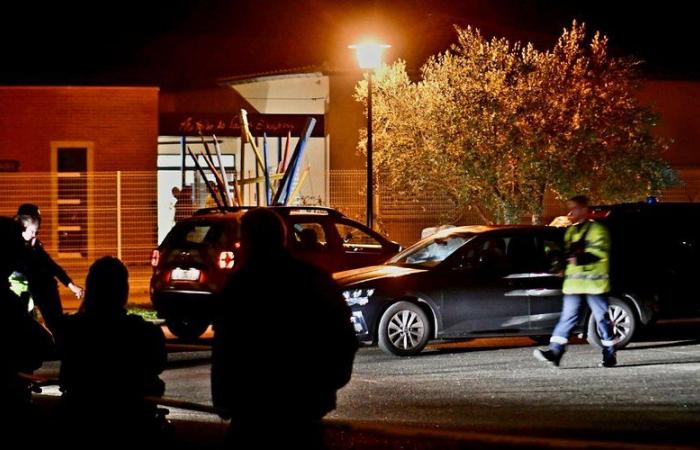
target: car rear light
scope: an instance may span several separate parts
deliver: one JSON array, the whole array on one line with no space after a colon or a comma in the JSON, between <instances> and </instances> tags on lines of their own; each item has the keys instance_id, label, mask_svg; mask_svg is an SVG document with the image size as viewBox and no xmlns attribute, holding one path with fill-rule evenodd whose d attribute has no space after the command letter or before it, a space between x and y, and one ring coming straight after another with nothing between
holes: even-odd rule
<instances>
[{"instance_id":1,"label":"car rear light","mask_svg":"<svg viewBox=\"0 0 700 450\"><path fill-rule=\"evenodd\" d=\"M156 250L153 250L151 258L151 264L154 268L158 266L160 257L160 253L158 249L154 249Z\"/></svg>"},{"instance_id":2,"label":"car rear light","mask_svg":"<svg viewBox=\"0 0 700 450\"><path fill-rule=\"evenodd\" d=\"M219 255L218 264L219 268L224 270L233 269L235 262L235 256L233 251L222 251Z\"/></svg>"}]
</instances>

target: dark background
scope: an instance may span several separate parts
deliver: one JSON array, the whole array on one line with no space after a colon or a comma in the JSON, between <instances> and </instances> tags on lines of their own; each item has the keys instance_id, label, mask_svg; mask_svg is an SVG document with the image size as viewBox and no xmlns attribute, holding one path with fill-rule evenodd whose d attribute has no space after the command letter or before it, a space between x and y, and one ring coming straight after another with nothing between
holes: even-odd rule
<instances>
[{"instance_id":1,"label":"dark background","mask_svg":"<svg viewBox=\"0 0 700 450\"><path fill-rule=\"evenodd\" d=\"M45 5L38 2L23 1L2 5L0 84L120 84L153 85L174 89L211 85L217 78L330 63L333 68L352 67L347 45L365 34L377 35L393 46L386 59L404 58L412 68L419 67L429 55L445 49L454 39L453 24L477 26L487 36L505 36L515 40L533 41L540 48L551 46L563 28L575 18L586 23L590 30L599 29L609 36L615 54L635 56L645 61L644 74L656 78L696 79L700 73L697 57L696 18L689 2L672 1L660 2L605 1L485 0L461 1L436 0L378 1L267 0L229 1L216 0L194 1L103 0L92 2L54 2Z\"/></svg>"}]
</instances>

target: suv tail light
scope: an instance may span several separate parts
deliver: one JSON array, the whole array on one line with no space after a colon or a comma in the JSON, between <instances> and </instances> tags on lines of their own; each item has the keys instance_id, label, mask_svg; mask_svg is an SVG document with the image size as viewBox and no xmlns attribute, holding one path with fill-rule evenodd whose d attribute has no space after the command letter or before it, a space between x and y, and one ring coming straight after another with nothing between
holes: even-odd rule
<instances>
[{"instance_id":1,"label":"suv tail light","mask_svg":"<svg viewBox=\"0 0 700 450\"><path fill-rule=\"evenodd\" d=\"M218 266L219 268L224 270L233 269L235 262L235 256L233 251L223 251L219 253Z\"/></svg>"},{"instance_id":2,"label":"suv tail light","mask_svg":"<svg viewBox=\"0 0 700 450\"><path fill-rule=\"evenodd\" d=\"M160 257L160 253L158 249L154 249L151 256L151 264L154 268L158 266Z\"/></svg>"}]
</instances>

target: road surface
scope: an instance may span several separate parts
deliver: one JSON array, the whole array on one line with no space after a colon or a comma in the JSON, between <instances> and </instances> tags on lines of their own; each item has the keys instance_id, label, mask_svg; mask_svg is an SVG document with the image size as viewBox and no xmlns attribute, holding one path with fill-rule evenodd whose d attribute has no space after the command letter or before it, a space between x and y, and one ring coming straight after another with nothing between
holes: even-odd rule
<instances>
[{"instance_id":1,"label":"road surface","mask_svg":"<svg viewBox=\"0 0 700 450\"><path fill-rule=\"evenodd\" d=\"M634 443L700 446L700 322L669 324L619 353L619 366L612 369L599 368L600 352L586 344L572 345L558 370L544 365L532 358L533 344L528 338L481 339L459 343L444 343L433 345L419 357L399 358L385 354L375 347L361 348L357 356L352 381L339 393L338 408L328 417L336 420L428 428L434 432L463 432L492 433L500 435L611 441ZM170 340L170 364L163 377L167 385L166 396L187 401L210 404L208 338L195 345L182 345ZM196 416L199 420L219 421L216 416L174 411L176 417ZM55 371L55 365L50 365L42 371Z\"/></svg>"}]
</instances>

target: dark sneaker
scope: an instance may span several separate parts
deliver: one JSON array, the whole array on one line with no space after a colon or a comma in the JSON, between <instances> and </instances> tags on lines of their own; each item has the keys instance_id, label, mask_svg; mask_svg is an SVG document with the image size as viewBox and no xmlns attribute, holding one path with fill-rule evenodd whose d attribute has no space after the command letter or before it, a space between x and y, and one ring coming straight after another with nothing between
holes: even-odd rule
<instances>
[{"instance_id":1,"label":"dark sneaker","mask_svg":"<svg viewBox=\"0 0 700 450\"><path fill-rule=\"evenodd\" d=\"M558 367L561 359L562 353L556 353L550 349L545 350L537 349L533 350L533 356L540 361L545 362L555 367Z\"/></svg>"},{"instance_id":2,"label":"dark sneaker","mask_svg":"<svg viewBox=\"0 0 700 450\"><path fill-rule=\"evenodd\" d=\"M617 361L616 356L614 353L610 354L604 353L603 356L603 360L599 365L599 367L604 367L609 368L613 367L617 365Z\"/></svg>"}]
</instances>

